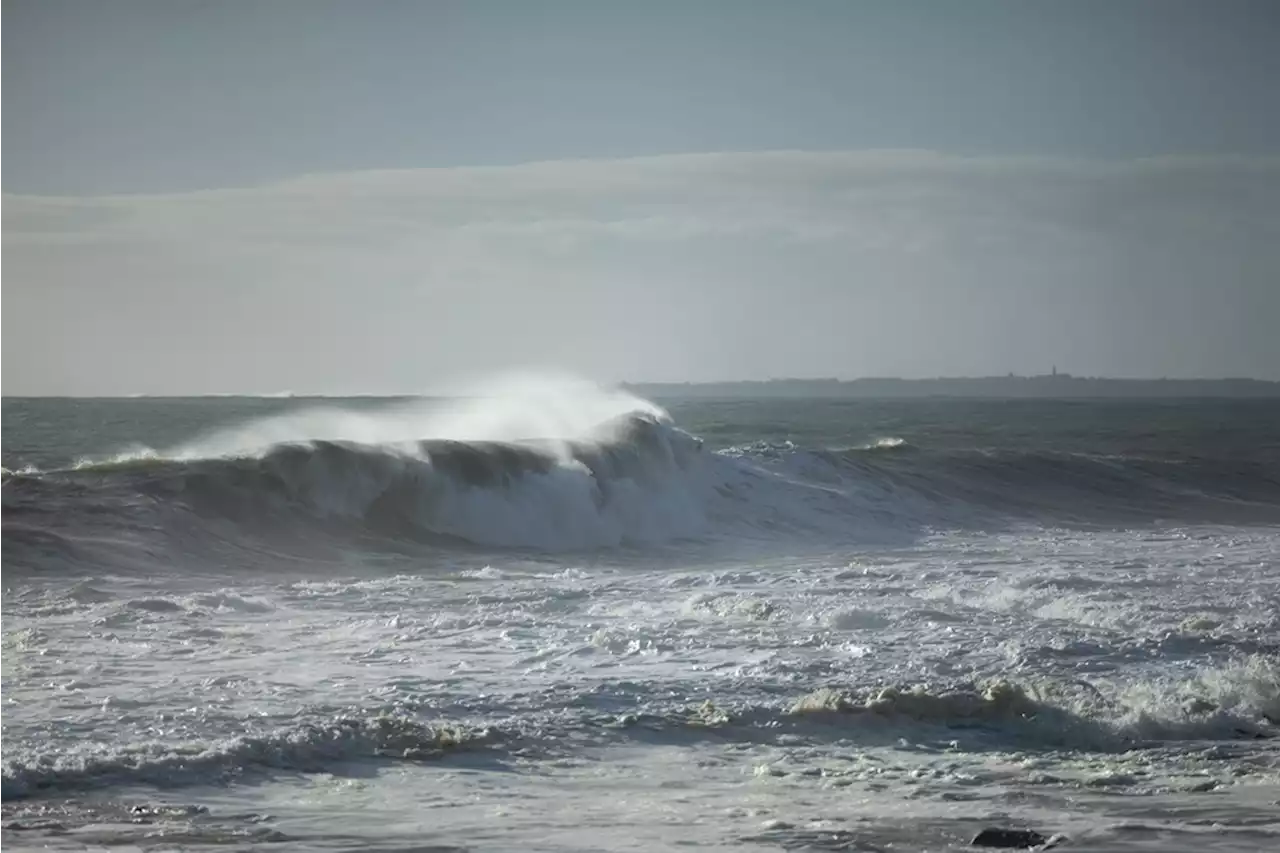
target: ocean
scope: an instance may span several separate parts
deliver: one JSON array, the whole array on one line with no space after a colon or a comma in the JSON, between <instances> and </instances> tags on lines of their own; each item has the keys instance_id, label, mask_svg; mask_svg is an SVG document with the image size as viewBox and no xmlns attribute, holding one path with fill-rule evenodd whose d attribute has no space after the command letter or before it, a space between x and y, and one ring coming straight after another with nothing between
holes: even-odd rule
<instances>
[{"instance_id":1,"label":"ocean","mask_svg":"<svg viewBox=\"0 0 1280 853\"><path fill-rule=\"evenodd\" d=\"M13 849L501 851L812 850L964 850L983 829L1030 830L1062 850L1280 850L1280 400L1038 400L644 399L579 383L524 381L453 398L4 399L3 404L3 844Z\"/></svg>"}]
</instances>

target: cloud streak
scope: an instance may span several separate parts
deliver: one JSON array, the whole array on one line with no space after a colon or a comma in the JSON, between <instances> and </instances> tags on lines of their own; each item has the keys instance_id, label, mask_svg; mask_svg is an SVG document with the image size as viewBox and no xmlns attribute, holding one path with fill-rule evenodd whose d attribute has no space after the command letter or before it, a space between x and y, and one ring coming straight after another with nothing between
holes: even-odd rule
<instances>
[{"instance_id":1,"label":"cloud streak","mask_svg":"<svg viewBox=\"0 0 1280 853\"><path fill-rule=\"evenodd\" d=\"M105 393L304 389L320 391L414 391L451 376L517 365L555 364L610 379L698 379L807 374L840 375L1002 372L1057 362L1082 372L1140 375L1279 374L1280 347L1257 318L1280 311L1280 158L1172 158L1124 161L967 158L912 151L814 153L785 151L316 175L260 187L166 195L77 198L5 197L5 393Z\"/></svg>"}]
</instances>

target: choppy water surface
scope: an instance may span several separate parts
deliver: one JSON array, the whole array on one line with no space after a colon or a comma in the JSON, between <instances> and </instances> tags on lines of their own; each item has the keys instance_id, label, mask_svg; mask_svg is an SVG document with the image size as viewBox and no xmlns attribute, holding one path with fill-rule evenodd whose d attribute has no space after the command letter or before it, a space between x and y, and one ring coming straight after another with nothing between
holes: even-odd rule
<instances>
[{"instance_id":1,"label":"choppy water surface","mask_svg":"<svg viewBox=\"0 0 1280 853\"><path fill-rule=\"evenodd\" d=\"M506 389L466 402L406 400L6 400L4 404L3 843L15 846L431 850L960 849L984 826L1030 827L1083 850L1263 850L1280 841L1280 402L684 401L667 409L620 394L562 386Z\"/></svg>"}]
</instances>

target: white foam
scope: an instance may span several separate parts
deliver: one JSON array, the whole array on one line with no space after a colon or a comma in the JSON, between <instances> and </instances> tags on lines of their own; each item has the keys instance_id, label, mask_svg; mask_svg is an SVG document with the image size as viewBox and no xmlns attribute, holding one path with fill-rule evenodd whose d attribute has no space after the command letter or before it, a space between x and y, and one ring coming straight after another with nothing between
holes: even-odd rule
<instances>
[{"instance_id":1,"label":"white foam","mask_svg":"<svg viewBox=\"0 0 1280 853\"><path fill-rule=\"evenodd\" d=\"M322 406L219 430L162 453L140 447L105 462L85 463L99 469L140 464L242 459L259 461L288 494L322 516L360 518L391 489L410 483L414 486L396 499L413 501L409 516L422 530L494 546L563 550L665 542L706 533L706 508L715 484L698 452L699 442L671 426L666 411L629 393L562 376L524 375L502 377L455 390L451 399L417 400L371 411ZM554 460L545 471L521 471L498 486L478 485L438 476L430 453L421 443L432 439L462 442L474 448L488 442L536 444L536 452ZM641 464L605 483L572 453L627 440L621 432L639 416L656 425ZM335 461L316 455L301 463L278 455L280 448L312 445L319 441L353 443L353 456Z\"/></svg>"},{"instance_id":2,"label":"white foam","mask_svg":"<svg viewBox=\"0 0 1280 853\"><path fill-rule=\"evenodd\" d=\"M556 441L608 439L607 425L626 415L641 414L668 421L664 409L624 391L564 375L527 373L509 374L448 389L449 396L403 402L373 410L356 410L334 406L317 407L254 421L199 437L162 454L170 458L186 459L259 455L275 445L319 441L348 441L371 446L401 447L429 439L468 441L521 441L537 439Z\"/></svg>"},{"instance_id":3,"label":"white foam","mask_svg":"<svg viewBox=\"0 0 1280 853\"><path fill-rule=\"evenodd\" d=\"M401 717L380 716L372 717L345 717L257 734L248 734L209 743L194 742L179 744L156 742L110 746L82 745L67 752L10 758L3 765L3 800L23 798L47 787L75 788L112 781L180 785L221 775L228 779L256 766L306 770L342 760L383 756L419 760L434 757L452 749L484 742L494 737L493 731L430 726Z\"/></svg>"}]
</instances>

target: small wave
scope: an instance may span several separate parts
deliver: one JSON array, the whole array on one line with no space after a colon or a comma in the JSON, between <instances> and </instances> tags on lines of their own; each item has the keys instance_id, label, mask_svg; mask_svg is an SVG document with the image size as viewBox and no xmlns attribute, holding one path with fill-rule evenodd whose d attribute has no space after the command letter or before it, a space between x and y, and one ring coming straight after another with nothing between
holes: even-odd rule
<instances>
[{"instance_id":1,"label":"small wave","mask_svg":"<svg viewBox=\"0 0 1280 853\"><path fill-rule=\"evenodd\" d=\"M998 678L982 684L962 683L943 685L912 684L846 688L821 687L781 706L724 707L712 701L659 714L622 714L612 725L624 731L638 726L650 731L686 731L713 728L730 737L735 731L748 740L847 739L874 745L892 745L904 738L912 742L942 742L961 751L1000 749L1071 751L1080 753L1111 754L1179 747L1187 743L1226 744L1280 738L1280 720L1274 714L1280 672L1275 661L1258 657L1207 672L1189 681L1164 684L1146 683L1111 692L1085 682L1019 682Z\"/></svg>"},{"instance_id":2,"label":"small wave","mask_svg":"<svg viewBox=\"0 0 1280 853\"><path fill-rule=\"evenodd\" d=\"M164 744L159 742L19 758L4 763L2 801L22 799L48 789L82 789L106 785L146 783L165 786L228 781L252 769L281 769L315 773L337 762L365 758L392 758L417 761L430 760L451 751L491 743L500 736L495 730L426 725L401 716L382 715L371 717L339 717L323 723L310 723L257 735L248 735L211 743Z\"/></svg>"},{"instance_id":3,"label":"small wave","mask_svg":"<svg viewBox=\"0 0 1280 853\"><path fill-rule=\"evenodd\" d=\"M884 503L897 499L905 506L922 507L940 522L963 520L968 515L1057 521L1122 522L1143 519L1175 519L1230 523L1280 522L1280 472L1259 464L1247 465L1209 458L1155 458L1042 451L1007 451L983 449L935 450L897 443L883 447L876 445L846 451L800 450L778 454L773 465L814 479L835 480L854 491Z\"/></svg>"},{"instance_id":4,"label":"small wave","mask_svg":"<svg viewBox=\"0 0 1280 853\"><path fill-rule=\"evenodd\" d=\"M822 687L780 704L722 706L713 701L659 708L640 707L603 714L586 708L505 719L491 725L428 725L402 713L358 713L207 743L141 743L122 746L95 745L60 753L7 756L3 771L3 800L22 799L50 789L68 790L141 783L171 786L228 782L254 770L326 771L339 762L374 758L415 761L438 759L457 749L510 747L554 752L560 745L634 737L638 731L689 735L716 729L719 737L742 738L751 742L835 737L880 744L895 744L902 738L946 741L956 748L1066 749L1084 753L1115 754L1191 741L1228 743L1280 737L1280 662L1255 655L1181 681L1136 683L1114 692L1086 682L1020 682L998 679L982 684Z\"/></svg>"},{"instance_id":5,"label":"small wave","mask_svg":"<svg viewBox=\"0 0 1280 853\"><path fill-rule=\"evenodd\" d=\"M11 481L16 479L36 477L42 473L38 468L32 465L28 465L21 468L14 470L0 466L0 484L7 484Z\"/></svg>"},{"instance_id":6,"label":"small wave","mask_svg":"<svg viewBox=\"0 0 1280 853\"><path fill-rule=\"evenodd\" d=\"M906 440L898 437L880 437L866 445L861 449L870 450L897 450L908 449L912 447Z\"/></svg>"},{"instance_id":7,"label":"small wave","mask_svg":"<svg viewBox=\"0 0 1280 853\"><path fill-rule=\"evenodd\" d=\"M1005 725L1018 729L1039 741L1080 749L1126 748L1167 741L1261 739L1280 737L1280 663L1270 657L1252 656L1241 661L1204 671L1190 680L1131 684L1109 696L1099 687L1086 682L1026 684L997 679L984 685L960 685L936 690L926 685L884 687L869 691L822 688L798 699L789 710L792 715L837 715L848 718L912 721L946 726Z\"/></svg>"}]
</instances>

